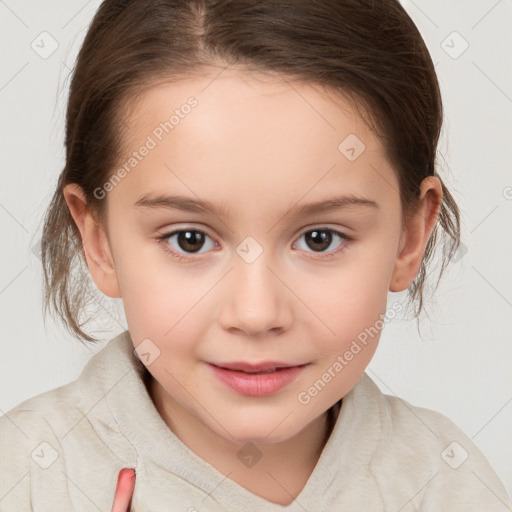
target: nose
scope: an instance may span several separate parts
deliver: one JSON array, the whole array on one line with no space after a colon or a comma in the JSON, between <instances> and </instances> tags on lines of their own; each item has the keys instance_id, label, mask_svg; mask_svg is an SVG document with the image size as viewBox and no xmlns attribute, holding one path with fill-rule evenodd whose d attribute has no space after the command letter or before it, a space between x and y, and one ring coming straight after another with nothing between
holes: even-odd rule
<instances>
[{"instance_id":1,"label":"nose","mask_svg":"<svg viewBox=\"0 0 512 512\"><path fill-rule=\"evenodd\" d=\"M287 281L273 268L273 263L266 258L265 251L254 261L249 263L235 254L234 267L228 277L229 281L225 291L219 317L219 322L224 329L233 333L241 333L255 337L273 333L278 334L289 329L293 318L292 302L293 297L281 280Z\"/></svg>"}]
</instances>

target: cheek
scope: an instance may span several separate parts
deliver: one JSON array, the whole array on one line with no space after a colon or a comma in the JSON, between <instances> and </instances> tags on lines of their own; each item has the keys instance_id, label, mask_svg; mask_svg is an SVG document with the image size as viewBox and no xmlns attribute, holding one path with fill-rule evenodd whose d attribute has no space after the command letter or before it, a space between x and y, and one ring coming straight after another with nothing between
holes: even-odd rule
<instances>
[{"instance_id":1,"label":"cheek","mask_svg":"<svg viewBox=\"0 0 512 512\"><path fill-rule=\"evenodd\" d=\"M191 273L169 265L154 262L160 257L155 259L158 249L154 248L150 251L132 251L130 258L123 258L121 262L116 263L116 273L120 286L125 314L134 345L147 338L154 340L162 350L171 344L179 350L198 329L198 324L191 321L211 285L198 275L194 277ZM150 261L154 264L144 263Z\"/></svg>"},{"instance_id":2,"label":"cheek","mask_svg":"<svg viewBox=\"0 0 512 512\"><path fill-rule=\"evenodd\" d=\"M314 279L305 275L300 287L301 293L310 309L316 313L320 318L325 319L325 324L335 331L344 330L351 325L365 327L369 321L374 322L376 314L383 312L386 306L387 295L389 287L390 263L383 260L378 257L367 257L358 261L352 261L346 265L341 265L336 269L331 269L321 276L316 275ZM336 332L338 336L342 332Z\"/></svg>"},{"instance_id":3,"label":"cheek","mask_svg":"<svg viewBox=\"0 0 512 512\"><path fill-rule=\"evenodd\" d=\"M360 257L353 257L335 270L331 269L320 275L316 275L314 279L304 273L300 288L300 296L304 297L309 310L315 313L315 318L307 314L313 320L309 324L311 340L315 340L315 349L321 366L326 368L335 361L348 350L358 353L344 370L344 374L351 373L358 377L370 360L375 350L383 326L381 315L385 314L388 294L390 269L393 261L389 251L381 253L368 249L361 252Z\"/></svg>"},{"instance_id":4,"label":"cheek","mask_svg":"<svg viewBox=\"0 0 512 512\"><path fill-rule=\"evenodd\" d=\"M316 362L298 396L300 404L312 402L310 414L318 414L347 393L361 376L375 353L383 326L382 317L386 310L387 289L382 283L382 277L375 278L376 274L365 272L356 272L356 268L351 268L346 274L341 273L325 283L322 291L311 297L314 301L311 309L317 310L323 322L315 321L314 325L322 329L310 329L310 339L313 345Z\"/></svg>"}]
</instances>

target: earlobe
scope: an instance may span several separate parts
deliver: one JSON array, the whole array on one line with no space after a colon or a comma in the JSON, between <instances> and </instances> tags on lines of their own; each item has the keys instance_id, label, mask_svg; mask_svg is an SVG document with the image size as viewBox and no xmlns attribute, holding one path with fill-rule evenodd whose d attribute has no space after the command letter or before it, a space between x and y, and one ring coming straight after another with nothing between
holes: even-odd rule
<instances>
[{"instance_id":1,"label":"earlobe","mask_svg":"<svg viewBox=\"0 0 512 512\"><path fill-rule=\"evenodd\" d=\"M408 288L416 277L421 265L426 246L434 228L439 213L442 197L442 188L440 180L436 177L431 176L424 179L421 185L418 210L408 218L401 237L397 257L391 278L389 290L393 292L399 292Z\"/></svg>"},{"instance_id":2,"label":"earlobe","mask_svg":"<svg viewBox=\"0 0 512 512\"><path fill-rule=\"evenodd\" d=\"M111 298L120 298L121 295L109 242L103 226L98 223L87 203L85 196L81 187L74 183L65 186L63 192L67 205L80 233L84 253L91 276L100 291Z\"/></svg>"}]
</instances>

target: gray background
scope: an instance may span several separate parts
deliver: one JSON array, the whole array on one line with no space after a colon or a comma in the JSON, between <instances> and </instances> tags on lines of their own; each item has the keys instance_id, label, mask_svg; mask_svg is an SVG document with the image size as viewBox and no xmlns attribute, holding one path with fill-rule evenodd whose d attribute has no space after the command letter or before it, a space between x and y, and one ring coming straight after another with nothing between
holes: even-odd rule
<instances>
[{"instance_id":1,"label":"gray background","mask_svg":"<svg viewBox=\"0 0 512 512\"><path fill-rule=\"evenodd\" d=\"M434 409L448 416L480 447L511 493L512 489L512 345L511 341L512 297L512 222L512 145L511 0L446 1L442 0L406 0L402 3L420 29L431 52L440 81L445 107L445 122L440 148L441 172L463 211L463 247L456 262L451 264L436 294L437 302L429 306L430 319L423 316L421 338L413 321L398 320L385 327L377 353L367 372L387 394L395 394L418 406ZM42 215L50 199L63 163L64 112L70 71L81 42L99 1L70 0L66 1L0 1L1 31L0 35L1 167L0 211L1 247L0 286L1 345L0 372L0 415L27 398L66 383L77 377L85 362L110 339L127 328L120 301L103 297L93 311L103 343L86 349L49 318L45 329L41 309L41 264L37 254Z\"/></svg>"}]
</instances>

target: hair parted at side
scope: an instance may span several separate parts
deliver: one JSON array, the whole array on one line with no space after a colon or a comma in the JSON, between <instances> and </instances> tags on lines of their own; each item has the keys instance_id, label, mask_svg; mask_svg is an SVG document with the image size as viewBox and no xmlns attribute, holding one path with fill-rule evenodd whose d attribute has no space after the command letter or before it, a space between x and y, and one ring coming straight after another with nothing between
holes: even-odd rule
<instances>
[{"instance_id":1,"label":"hair parted at side","mask_svg":"<svg viewBox=\"0 0 512 512\"><path fill-rule=\"evenodd\" d=\"M100 221L104 221L106 201L97 198L94 193L115 171L123 138L123 114L132 100L152 86L196 73L210 66L240 65L251 71L277 74L284 78L322 85L339 92L368 114L373 128L381 139L398 177L402 207L405 215L415 209L422 180L429 175L437 175L436 156L443 115L440 91L433 63L419 31L397 0L206 0L106 0L101 4L92 21L78 55L72 77L67 108L65 137L66 161L43 221L41 253L44 276L44 313L51 307L73 335L82 341L97 341L82 329L81 316L90 296L90 282L80 235L63 196L63 186L74 182L82 188L89 206ZM457 204L443 182L443 198L437 224L427 245L420 270L408 291L417 315L422 309L425 278L436 247L443 244L442 264L437 282L460 243L460 220Z\"/></svg>"}]
</instances>

